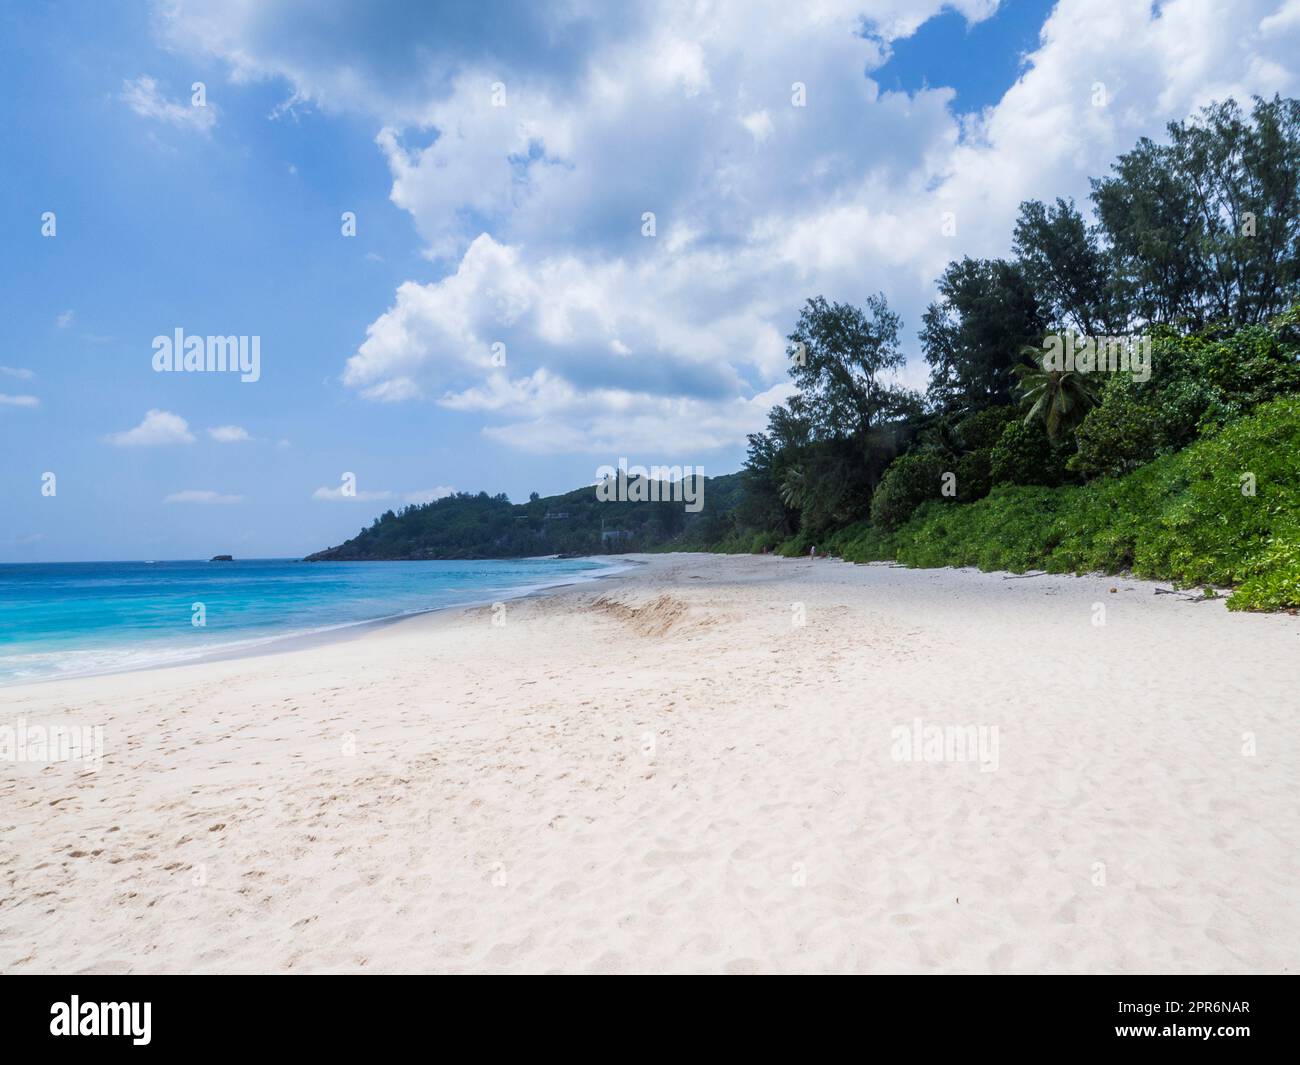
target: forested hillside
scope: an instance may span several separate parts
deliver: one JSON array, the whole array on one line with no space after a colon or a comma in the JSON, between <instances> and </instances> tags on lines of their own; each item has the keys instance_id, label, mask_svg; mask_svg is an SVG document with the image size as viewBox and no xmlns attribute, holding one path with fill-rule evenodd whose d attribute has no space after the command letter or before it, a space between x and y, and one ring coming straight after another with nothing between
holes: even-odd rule
<instances>
[{"instance_id":1,"label":"forested hillside","mask_svg":"<svg viewBox=\"0 0 1300 1065\"><path fill-rule=\"evenodd\" d=\"M308 560L459 559L521 557L554 554L591 554L650 550L670 545L683 549L704 547L722 539L732 527L728 519L740 493L741 474L704 478L703 509L692 514L679 502L601 502L591 485L559 496L541 497L534 493L527 503L512 504L506 495L459 493L426 504L409 506L398 512L390 510L345 543L310 556Z\"/></svg>"}]
</instances>

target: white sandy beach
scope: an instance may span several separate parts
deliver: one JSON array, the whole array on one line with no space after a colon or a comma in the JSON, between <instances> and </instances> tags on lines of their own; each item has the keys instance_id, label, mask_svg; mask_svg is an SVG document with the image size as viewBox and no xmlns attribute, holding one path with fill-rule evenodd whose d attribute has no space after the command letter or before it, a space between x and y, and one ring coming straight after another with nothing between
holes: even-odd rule
<instances>
[{"instance_id":1,"label":"white sandy beach","mask_svg":"<svg viewBox=\"0 0 1300 1065\"><path fill-rule=\"evenodd\" d=\"M422 616L328 646L123 675L0 689L1 719L104 725L102 765L0 763L0 972L1199 972L1296 971L1300 952L1300 617L1231 614L1219 603L1153 595L1155 585L1128 579L993 575L755 557L650 556L633 572L507 605L502 626L486 608ZM895 729L923 725L997 728L996 762L898 760Z\"/></svg>"}]
</instances>

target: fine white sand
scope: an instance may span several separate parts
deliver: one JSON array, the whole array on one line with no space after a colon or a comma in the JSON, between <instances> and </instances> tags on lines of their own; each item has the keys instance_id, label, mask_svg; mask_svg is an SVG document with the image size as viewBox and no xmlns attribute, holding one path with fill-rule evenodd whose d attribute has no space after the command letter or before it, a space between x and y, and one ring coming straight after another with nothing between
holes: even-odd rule
<instances>
[{"instance_id":1,"label":"fine white sand","mask_svg":"<svg viewBox=\"0 0 1300 1065\"><path fill-rule=\"evenodd\" d=\"M338 643L267 656L0 690L0 724L62 722L104 726L102 765L0 763L0 971L85 972L277 971L1134 972L1296 971L1300 949L1300 617L1229 614L1220 603L1153 595L1155 585L1122 578L1024 577L760 557L654 556L630 573L507 605L420 617ZM986 740L984 761L905 759L899 743L919 725L970 728Z\"/></svg>"}]
</instances>

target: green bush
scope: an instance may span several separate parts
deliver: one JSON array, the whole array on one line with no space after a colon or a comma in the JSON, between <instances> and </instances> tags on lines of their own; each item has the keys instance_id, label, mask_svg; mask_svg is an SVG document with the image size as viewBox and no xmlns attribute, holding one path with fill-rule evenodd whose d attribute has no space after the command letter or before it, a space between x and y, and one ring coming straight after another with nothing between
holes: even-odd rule
<instances>
[{"instance_id":1,"label":"green bush","mask_svg":"<svg viewBox=\"0 0 1300 1065\"><path fill-rule=\"evenodd\" d=\"M992 469L993 451L1009 423L1020 418L1015 409L1008 406L987 408L962 420L955 426L955 435L964 452L956 460L954 469L957 477L957 501L972 502L987 495L993 486Z\"/></svg>"},{"instance_id":2,"label":"green bush","mask_svg":"<svg viewBox=\"0 0 1300 1065\"><path fill-rule=\"evenodd\" d=\"M775 548L775 553L784 557L800 557L809 555L809 549L817 543L806 530L801 530L800 532L778 544Z\"/></svg>"},{"instance_id":3,"label":"green bush","mask_svg":"<svg viewBox=\"0 0 1300 1065\"><path fill-rule=\"evenodd\" d=\"M773 531L762 531L754 535L747 548L749 553L760 554L768 553L776 550L782 541L781 535Z\"/></svg>"},{"instance_id":4,"label":"green bush","mask_svg":"<svg viewBox=\"0 0 1300 1065\"><path fill-rule=\"evenodd\" d=\"M1069 468L1087 478L1123 475L1156 458L1165 443L1159 411L1146 400L1151 393L1128 377L1115 377L1108 382L1103 392L1101 404L1089 411L1076 432L1077 452L1069 461Z\"/></svg>"},{"instance_id":5,"label":"green bush","mask_svg":"<svg viewBox=\"0 0 1300 1065\"><path fill-rule=\"evenodd\" d=\"M1196 375L1214 391L1214 402L1206 413L1210 422L1222 424L1261 404L1282 395L1300 390L1300 364L1294 344L1283 339L1285 315L1271 326L1249 326L1212 341L1190 338L1196 352Z\"/></svg>"},{"instance_id":6,"label":"green bush","mask_svg":"<svg viewBox=\"0 0 1300 1065\"><path fill-rule=\"evenodd\" d=\"M844 548L866 532L872 529L870 522L856 522L838 530L825 540L824 547L827 554L838 557L842 557Z\"/></svg>"},{"instance_id":7,"label":"green bush","mask_svg":"<svg viewBox=\"0 0 1300 1065\"><path fill-rule=\"evenodd\" d=\"M1170 580L1182 585L1237 585L1228 605L1234 609L1273 609L1300 604L1300 400L1292 396L1259 406L1254 414L1206 436L1181 452L1166 455L1127 475L1053 489L1036 486L1003 486L979 502L961 506L924 505L891 539L898 561L915 566L972 566L1021 572L1033 568L1056 572L1132 572L1141 577Z\"/></svg>"},{"instance_id":8,"label":"green bush","mask_svg":"<svg viewBox=\"0 0 1300 1065\"><path fill-rule=\"evenodd\" d=\"M904 523L923 502L941 498L942 477L945 472L954 472L955 461L936 450L924 449L905 453L891 463L873 494L870 507L872 523L883 529L893 529Z\"/></svg>"},{"instance_id":9,"label":"green bush","mask_svg":"<svg viewBox=\"0 0 1300 1065\"><path fill-rule=\"evenodd\" d=\"M1055 443L1049 440L1041 423L1029 423L1018 417L1007 424L991 452L990 475L993 486L1005 484L1057 486L1066 480L1068 475L1067 464L1074 447L1072 437Z\"/></svg>"},{"instance_id":10,"label":"green bush","mask_svg":"<svg viewBox=\"0 0 1300 1065\"><path fill-rule=\"evenodd\" d=\"M1234 594L1240 608L1267 610L1294 607L1300 603L1300 528L1292 528L1287 532L1271 538L1255 562L1255 572L1243 580ZM1229 599L1229 606L1233 607L1233 600Z\"/></svg>"},{"instance_id":11,"label":"green bush","mask_svg":"<svg viewBox=\"0 0 1300 1065\"><path fill-rule=\"evenodd\" d=\"M1077 431L1078 451L1069 467L1086 477L1115 476L1130 472L1161 454L1184 448L1205 432L1229 423L1266 401L1300 390L1300 365L1294 344L1286 333L1289 321L1285 315L1271 326L1243 327L1224 337L1207 332L1183 337L1166 328L1155 329L1152 340L1152 372L1150 382L1135 382L1129 374L1119 373L1107 380L1100 405L1090 411Z\"/></svg>"},{"instance_id":12,"label":"green bush","mask_svg":"<svg viewBox=\"0 0 1300 1065\"><path fill-rule=\"evenodd\" d=\"M890 536L868 522L859 522L840 530L826 543L827 554L857 563L887 560L894 558L894 548Z\"/></svg>"},{"instance_id":13,"label":"green bush","mask_svg":"<svg viewBox=\"0 0 1300 1065\"><path fill-rule=\"evenodd\" d=\"M882 531L868 526L860 535L844 545L839 556L850 562L861 563L894 559L896 551L890 536Z\"/></svg>"},{"instance_id":14,"label":"green bush","mask_svg":"<svg viewBox=\"0 0 1300 1065\"><path fill-rule=\"evenodd\" d=\"M1007 425L1021 417L1016 408L1011 406L993 406L969 415L958 422L955 427L955 434L962 448L967 451L983 451L990 452L995 447Z\"/></svg>"}]
</instances>

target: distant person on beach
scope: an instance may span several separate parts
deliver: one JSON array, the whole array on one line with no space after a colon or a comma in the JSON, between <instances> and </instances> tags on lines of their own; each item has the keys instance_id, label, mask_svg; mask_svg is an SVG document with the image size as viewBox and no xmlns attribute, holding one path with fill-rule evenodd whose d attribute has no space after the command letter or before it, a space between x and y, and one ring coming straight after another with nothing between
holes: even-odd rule
<instances>
[{"instance_id":1,"label":"distant person on beach","mask_svg":"<svg viewBox=\"0 0 1300 1065\"><path fill-rule=\"evenodd\" d=\"M815 561L816 557L816 546L810 546L810 559Z\"/></svg>"}]
</instances>

